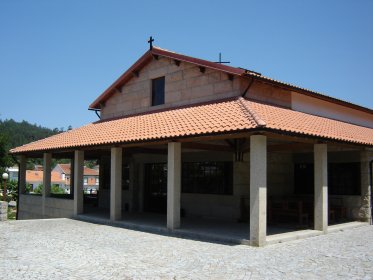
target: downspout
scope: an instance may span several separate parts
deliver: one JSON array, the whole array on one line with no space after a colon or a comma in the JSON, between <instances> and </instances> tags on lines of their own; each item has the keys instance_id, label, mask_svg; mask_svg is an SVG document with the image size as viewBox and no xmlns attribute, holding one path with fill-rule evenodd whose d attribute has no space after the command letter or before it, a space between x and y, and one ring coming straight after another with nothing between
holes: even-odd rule
<instances>
[{"instance_id":1,"label":"downspout","mask_svg":"<svg viewBox=\"0 0 373 280\"><path fill-rule=\"evenodd\" d=\"M98 113L98 110L96 110L94 111L98 118L101 119L101 117Z\"/></svg>"},{"instance_id":2,"label":"downspout","mask_svg":"<svg viewBox=\"0 0 373 280\"><path fill-rule=\"evenodd\" d=\"M98 111L101 111L98 109L89 109L87 110L94 111L98 118L101 119L101 117L98 113Z\"/></svg>"},{"instance_id":3,"label":"downspout","mask_svg":"<svg viewBox=\"0 0 373 280\"><path fill-rule=\"evenodd\" d=\"M242 94L241 96L244 98L251 87L254 81L254 78L252 77L250 82L246 89L245 90Z\"/></svg>"},{"instance_id":4,"label":"downspout","mask_svg":"<svg viewBox=\"0 0 373 280\"><path fill-rule=\"evenodd\" d=\"M17 163L18 169L18 179L17 184L18 194L17 205L16 220L18 220L18 215L20 211L20 193L21 195L20 188L20 163L14 155L12 153L12 156L13 160Z\"/></svg>"},{"instance_id":5,"label":"downspout","mask_svg":"<svg viewBox=\"0 0 373 280\"><path fill-rule=\"evenodd\" d=\"M369 163L369 170L370 186L370 224L373 225L373 209L372 205L373 201L373 177L372 173L373 161L372 159Z\"/></svg>"}]
</instances>

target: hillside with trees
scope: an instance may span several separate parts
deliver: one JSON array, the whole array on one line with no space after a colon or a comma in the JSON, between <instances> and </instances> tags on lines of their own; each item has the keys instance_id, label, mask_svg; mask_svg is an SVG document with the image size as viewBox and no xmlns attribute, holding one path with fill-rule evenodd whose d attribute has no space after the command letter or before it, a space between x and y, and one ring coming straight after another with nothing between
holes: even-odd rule
<instances>
[{"instance_id":1,"label":"hillside with trees","mask_svg":"<svg viewBox=\"0 0 373 280\"><path fill-rule=\"evenodd\" d=\"M54 128L53 130L48 128L28 123L27 121L17 122L12 119L8 120L0 120L0 135L5 136L8 140L9 148L13 148L31 142L48 137L63 131L63 129Z\"/></svg>"},{"instance_id":2,"label":"hillside with trees","mask_svg":"<svg viewBox=\"0 0 373 280\"><path fill-rule=\"evenodd\" d=\"M12 119L0 120L0 171L4 171L5 167L10 166L14 164L13 157L9 156L8 151L12 148L19 146L41 139L63 132L62 127L61 129L55 128L56 129L51 129L33 124L28 123L27 121L17 122Z\"/></svg>"}]
</instances>

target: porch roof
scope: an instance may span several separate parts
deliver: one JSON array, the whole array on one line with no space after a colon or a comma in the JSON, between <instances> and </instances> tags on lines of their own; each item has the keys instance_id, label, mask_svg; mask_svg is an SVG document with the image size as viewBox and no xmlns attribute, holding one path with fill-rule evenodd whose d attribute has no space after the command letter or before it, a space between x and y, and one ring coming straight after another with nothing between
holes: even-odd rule
<instances>
[{"instance_id":1,"label":"porch roof","mask_svg":"<svg viewBox=\"0 0 373 280\"><path fill-rule=\"evenodd\" d=\"M100 121L15 148L9 151L14 154L20 154L30 152L39 152L53 150L62 150L92 146L138 143L177 139L179 138L259 130L315 137L370 146L373 146L373 129L287 109L260 103L239 97L227 100L216 101L211 103L171 109L159 112L129 116L117 119Z\"/></svg>"}]
</instances>

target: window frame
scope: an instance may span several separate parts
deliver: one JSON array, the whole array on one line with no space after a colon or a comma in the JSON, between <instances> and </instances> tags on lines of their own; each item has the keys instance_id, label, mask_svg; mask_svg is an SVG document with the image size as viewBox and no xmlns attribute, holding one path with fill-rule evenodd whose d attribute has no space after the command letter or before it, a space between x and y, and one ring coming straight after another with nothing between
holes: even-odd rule
<instances>
[{"instance_id":1,"label":"window frame","mask_svg":"<svg viewBox=\"0 0 373 280\"><path fill-rule=\"evenodd\" d=\"M160 76L162 77L155 78L151 80L151 106L157 106L165 104L165 76Z\"/></svg>"},{"instance_id":2,"label":"window frame","mask_svg":"<svg viewBox=\"0 0 373 280\"><path fill-rule=\"evenodd\" d=\"M196 162L182 162L182 181L181 183L182 193L198 194L221 195L233 195L233 176L234 178L233 162L229 161L200 161Z\"/></svg>"}]
</instances>

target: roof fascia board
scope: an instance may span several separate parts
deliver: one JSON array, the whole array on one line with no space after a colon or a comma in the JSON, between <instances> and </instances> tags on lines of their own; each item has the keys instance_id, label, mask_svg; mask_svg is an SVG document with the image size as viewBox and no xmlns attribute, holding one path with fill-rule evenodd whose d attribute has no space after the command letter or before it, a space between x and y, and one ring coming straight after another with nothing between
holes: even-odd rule
<instances>
[{"instance_id":1,"label":"roof fascia board","mask_svg":"<svg viewBox=\"0 0 373 280\"><path fill-rule=\"evenodd\" d=\"M153 48L152 52L157 55L189 63L194 64L205 67L215 70L222 71L231 74L237 75L241 75L246 72L242 69L225 65L205 60L188 56L171 52L157 48Z\"/></svg>"},{"instance_id":2,"label":"roof fascia board","mask_svg":"<svg viewBox=\"0 0 373 280\"><path fill-rule=\"evenodd\" d=\"M132 78L132 74L134 71L138 71L138 69L143 67L144 66L151 60L152 56L152 54L150 50L143 55L126 71L107 89L89 106L89 109L95 109L100 110L100 104L105 101L113 94L115 89L120 85L121 85L127 81L131 78Z\"/></svg>"}]
</instances>

